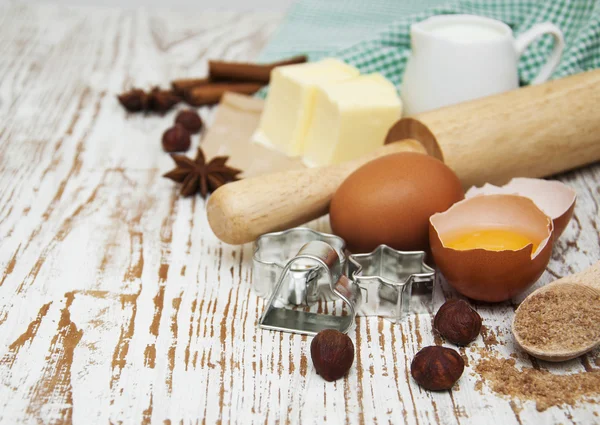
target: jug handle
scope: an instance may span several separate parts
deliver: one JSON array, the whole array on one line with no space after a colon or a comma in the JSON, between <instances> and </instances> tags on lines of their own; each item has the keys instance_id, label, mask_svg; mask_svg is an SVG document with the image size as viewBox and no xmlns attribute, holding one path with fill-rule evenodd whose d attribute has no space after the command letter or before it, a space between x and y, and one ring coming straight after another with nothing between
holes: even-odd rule
<instances>
[{"instance_id":1,"label":"jug handle","mask_svg":"<svg viewBox=\"0 0 600 425\"><path fill-rule=\"evenodd\" d=\"M519 57L525 52L529 45L542 36L546 34L552 35L555 41L553 49L547 61L541 68L537 76L531 82L532 85L540 84L548 80L552 73L556 68L560 61L565 45L563 33L556 25L547 22L535 25L531 28L520 35L516 40L515 45L517 53Z\"/></svg>"}]
</instances>

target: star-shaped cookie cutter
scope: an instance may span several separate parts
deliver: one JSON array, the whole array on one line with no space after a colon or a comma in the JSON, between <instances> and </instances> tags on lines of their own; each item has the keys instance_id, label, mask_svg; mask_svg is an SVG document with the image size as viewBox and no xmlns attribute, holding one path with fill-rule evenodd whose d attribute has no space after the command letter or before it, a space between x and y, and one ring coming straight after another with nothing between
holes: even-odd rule
<instances>
[{"instance_id":1,"label":"star-shaped cookie cutter","mask_svg":"<svg viewBox=\"0 0 600 425\"><path fill-rule=\"evenodd\" d=\"M348 275L360 288L362 292L362 301L357 313L362 316L380 316L396 322L400 321L409 314L431 312L435 271L424 262L426 254L422 251L402 251L396 250L386 245L381 245L370 253L349 255L348 261Z\"/></svg>"}]
</instances>

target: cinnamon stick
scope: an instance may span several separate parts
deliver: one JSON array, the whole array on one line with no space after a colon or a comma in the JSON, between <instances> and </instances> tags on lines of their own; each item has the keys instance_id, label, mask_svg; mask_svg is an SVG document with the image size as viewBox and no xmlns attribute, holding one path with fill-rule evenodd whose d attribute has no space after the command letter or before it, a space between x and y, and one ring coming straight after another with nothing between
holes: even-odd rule
<instances>
[{"instance_id":1,"label":"cinnamon stick","mask_svg":"<svg viewBox=\"0 0 600 425\"><path fill-rule=\"evenodd\" d=\"M177 95L184 96L187 91L198 86L206 85L210 83L210 79L207 77L202 78L194 78L180 79L172 81L171 84L173 90Z\"/></svg>"},{"instance_id":2,"label":"cinnamon stick","mask_svg":"<svg viewBox=\"0 0 600 425\"><path fill-rule=\"evenodd\" d=\"M288 59L268 64L259 64L238 62L220 61L209 61L209 78L214 81L233 81L256 82L268 84L270 79L270 73L275 67L287 65L303 63L307 61L307 56L297 56Z\"/></svg>"},{"instance_id":3,"label":"cinnamon stick","mask_svg":"<svg viewBox=\"0 0 600 425\"><path fill-rule=\"evenodd\" d=\"M259 83L225 83L212 83L195 87L189 90L185 94L185 98L186 102L193 106L197 106L210 105L218 103L225 92L232 92L249 95L255 93L264 85Z\"/></svg>"}]
</instances>

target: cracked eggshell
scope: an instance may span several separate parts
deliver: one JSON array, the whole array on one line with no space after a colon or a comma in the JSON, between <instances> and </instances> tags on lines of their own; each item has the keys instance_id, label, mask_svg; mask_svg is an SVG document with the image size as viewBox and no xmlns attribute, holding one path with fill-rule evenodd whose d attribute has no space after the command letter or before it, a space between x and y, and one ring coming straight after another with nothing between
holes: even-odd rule
<instances>
[{"instance_id":1,"label":"cracked eggshell","mask_svg":"<svg viewBox=\"0 0 600 425\"><path fill-rule=\"evenodd\" d=\"M566 228L573 214L576 201L576 192L566 185L558 181L553 181L541 179L527 178L513 178L510 182L501 187L495 186L490 184L486 184L481 187L472 187L465 193L465 198L469 198L480 195L503 194L512 194L522 196L530 199L548 216L552 218L554 226L554 238L558 239Z\"/></svg>"},{"instance_id":2,"label":"cracked eggshell","mask_svg":"<svg viewBox=\"0 0 600 425\"><path fill-rule=\"evenodd\" d=\"M434 214L430 219L430 243L433 256L438 267L451 286L463 295L476 300L488 302L498 302L508 300L531 286L543 273L549 261L552 249L553 221L538 208L532 200L521 196L500 194L501 195L475 196L455 204L445 212ZM491 251L483 249L457 250L446 247L444 241L460 233L480 229L505 228L522 234L539 244L537 250L532 253L533 244L529 244L522 249L516 250Z\"/></svg>"}]
</instances>

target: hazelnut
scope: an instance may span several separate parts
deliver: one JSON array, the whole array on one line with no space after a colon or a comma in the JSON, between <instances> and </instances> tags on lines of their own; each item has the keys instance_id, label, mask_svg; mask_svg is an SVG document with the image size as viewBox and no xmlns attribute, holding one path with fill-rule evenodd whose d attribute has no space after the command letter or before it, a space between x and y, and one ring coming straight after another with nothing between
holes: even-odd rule
<instances>
[{"instance_id":1,"label":"hazelnut","mask_svg":"<svg viewBox=\"0 0 600 425\"><path fill-rule=\"evenodd\" d=\"M349 371L354 359L354 346L351 339L345 334L333 329L327 329L318 333L311 342L311 357L315 368L318 374L324 379L331 382L343 377Z\"/></svg>"},{"instance_id":2,"label":"hazelnut","mask_svg":"<svg viewBox=\"0 0 600 425\"><path fill-rule=\"evenodd\" d=\"M415 356L411 365L411 373L416 382L422 387L428 390L437 391L450 389L462 375L464 368L464 359L454 350L449 348L438 346L428 346L419 351Z\"/></svg>"},{"instance_id":3,"label":"hazelnut","mask_svg":"<svg viewBox=\"0 0 600 425\"><path fill-rule=\"evenodd\" d=\"M195 134L199 132L202 128L203 124L201 117L193 110L189 109L187 110L183 110L178 113L174 122L181 125L188 130L191 134Z\"/></svg>"},{"instance_id":4,"label":"hazelnut","mask_svg":"<svg viewBox=\"0 0 600 425\"><path fill-rule=\"evenodd\" d=\"M458 345L466 345L477 338L481 330L482 320L478 313L464 300L451 299L442 305L435 316L433 325L436 331L448 341Z\"/></svg>"},{"instance_id":5,"label":"hazelnut","mask_svg":"<svg viewBox=\"0 0 600 425\"><path fill-rule=\"evenodd\" d=\"M191 142L190 137L190 133L182 126L176 123L176 125L166 130L163 134L162 139L162 143L164 151L169 152L187 151L189 149Z\"/></svg>"}]
</instances>

